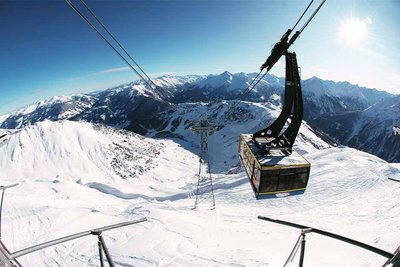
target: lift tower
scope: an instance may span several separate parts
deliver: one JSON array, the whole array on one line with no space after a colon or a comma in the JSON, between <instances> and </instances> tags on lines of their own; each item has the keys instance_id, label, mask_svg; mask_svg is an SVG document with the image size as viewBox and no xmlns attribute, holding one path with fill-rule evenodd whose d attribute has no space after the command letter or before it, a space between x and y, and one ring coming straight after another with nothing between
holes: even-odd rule
<instances>
[{"instance_id":1,"label":"lift tower","mask_svg":"<svg viewBox=\"0 0 400 267\"><path fill-rule=\"evenodd\" d=\"M217 128L210 125L207 120L201 120L199 125L191 127L193 133L200 133L200 145L201 149L199 161L199 169L197 186L196 193L196 199L194 208L197 208L197 206L201 200L206 199L210 200L212 204L212 208L215 208L215 201L213 185L208 154L208 136L217 130Z\"/></svg>"}]
</instances>

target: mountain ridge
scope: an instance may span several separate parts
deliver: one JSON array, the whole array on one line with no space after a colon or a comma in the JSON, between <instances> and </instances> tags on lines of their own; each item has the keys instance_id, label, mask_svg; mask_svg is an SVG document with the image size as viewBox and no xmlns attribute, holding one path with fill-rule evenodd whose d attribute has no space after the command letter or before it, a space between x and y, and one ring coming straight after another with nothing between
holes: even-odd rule
<instances>
[{"instance_id":1,"label":"mountain ridge","mask_svg":"<svg viewBox=\"0 0 400 267\"><path fill-rule=\"evenodd\" d=\"M114 127L126 129L144 135L153 130L152 125L159 121L158 114L167 110L181 103L207 102L211 103L226 100L238 100L278 105L282 102L284 90L284 79L269 74L262 80L257 88L245 96L241 95L243 88L247 87L256 73L241 73L233 74L226 71L220 74L178 76L166 75L153 80L158 87L156 91L148 90L141 81L137 81L103 90L86 94L78 94L66 97L57 97L28 106L11 114L0 116L0 128L20 128L45 119L56 120L62 119L81 120L97 123L102 123ZM347 145L372 153L392 162L400 161L400 155L396 152L398 148L390 133L390 124L396 124L398 119L397 113L391 112L385 108L385 102L395 101L392 105L398 105L400 101L396 96L388 93L351 84L347 82L332 82L313 77L302 82L304 109L304 120L308 122L311 127L323 132L340 144ZM357 128L367 128L376 118L375 113L381 114L379 119L384 119L385 123L374 134L377 138L370 139L366 134L360 133ZM387 148L389 152L382 151L382 147ZM331 122L336 123L333 127Z\"/></svg>"}]
</instances>

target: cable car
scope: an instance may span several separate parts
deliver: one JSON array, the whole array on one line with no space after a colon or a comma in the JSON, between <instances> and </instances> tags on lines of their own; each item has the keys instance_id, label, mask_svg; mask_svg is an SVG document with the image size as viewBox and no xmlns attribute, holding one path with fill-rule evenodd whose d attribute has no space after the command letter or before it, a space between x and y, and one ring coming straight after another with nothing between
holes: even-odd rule
<instances>
[{"instance_id":1,"label":"cable car","mask_svg":"<svg viewBox=\"0 0 400 267\"><path fill-rule=\"evenodd\" d=\"M240 158L248 176L255 195L256 199L262 199L287 196L292 195L296 195L304 193L308 182L311 164L294 150L290 155L279 149L275 150L271 150L270 154L265 154L255 143L251 134L241 134L240 139L239 152Z\"/></svg>"},{"instance_id":2,"label":"cable car","mask_svg":"<svg viewBox=\"0 0 400 267\"><path fill-rule=\"evenodd\" d=\"M239 157L249 179L255 195L256 199L260 199L277 197L301 194L304 193L308 183L311 165L308 161L293 149L293 145L298 133L303 117L303 102L302 97L300 73L297 63L296 53L287 51L289 48L299 36L321 7L325 1L323 1L299 31L297 31L290 37L291 33L308 9L310 4L293 28L288 30L281 38L279 42L272 48L270 55L260 69L260 71L250 84L247 91L252 90L263 78L282 56L285 56L286 66L284 100L281 113L273 123L265 128L253 134L241 134L239 144ZM258 78L265 68L266 72Z\"/></svg>"},{"instance_id":3,"label":"cable car","mask_svg":"<svg viewBox=\"0 0 400 267\"><path fill-rule=\"evenodd\" d=\"M277 119L268 127L260 131L253 134L241 134L239 145L239 157L245 169L256 197L256 199L260 199L277 197L300 194L304 193L308 182L311 164L292 148L300 127L303 115L303 104L302 99L300 77L295 53L286 52L286 70L285 93L284 102L281 113Z\"/></svg>"}]
</instances>

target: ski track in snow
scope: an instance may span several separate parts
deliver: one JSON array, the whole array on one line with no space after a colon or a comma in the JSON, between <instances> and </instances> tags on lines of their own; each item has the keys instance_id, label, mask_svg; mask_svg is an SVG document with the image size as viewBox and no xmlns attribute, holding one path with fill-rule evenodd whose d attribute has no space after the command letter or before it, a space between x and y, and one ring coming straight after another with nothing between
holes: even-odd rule
<instances>
[{"instance_id":1,"label":"ski track in snow","mask_svg":"<svg viewBox=\"0 0 400 267\"><path fill-rule=\"evenodd\" d=\"M193 210L194 203L193 192L197 183L198 157L184 148L184 143L178 144L169 140L155 140L133 135L128 136L108 129L95 129L89 123L66 122L56 123L44 122L11 135L6 144L0 147L0 177L2 184L21 183L18 187L7 190L3 213L2 239L12 251L62 236L114 223L148 217L147 222L103 233L107 245L117 266L282 266L298 238L299 230L258 220L258 215L286 220L334 232L378 247L393 252L400 243L400 223L399 184L386 179L390 177L400 180L400 165L388 163L374 156L346 147L331 148L318 139L306 126L301 127L304 137L295 144L312 164L310 181L305 195L256 201L244 171L233 174L219 173L214 175L216 210L211 210L208 200L202 200L198 209ZM305 266L381 266L385 259L370 252L330 239L309 233L307 240ZM19 261L25 266L99 266L97 240L93 235L83 239L72 241L22 257ZM138 176L124 179L115 174L110 162L113 157L112 151L105 149L114 142L126 146L129 151L139 151L140 158L135 160L121 159L125 169L134 168L152 160L158 164L150 165ZM222 149L227 142L216 143L217 134L209 138L215 149ZM228 140L232 139L231 128L221 130ZM197 141L195 135L188 143ZM72 164L63 164L69 160L73 160ZM314 144L322 147L319 151Z\"/></svg>"}]
</instances>

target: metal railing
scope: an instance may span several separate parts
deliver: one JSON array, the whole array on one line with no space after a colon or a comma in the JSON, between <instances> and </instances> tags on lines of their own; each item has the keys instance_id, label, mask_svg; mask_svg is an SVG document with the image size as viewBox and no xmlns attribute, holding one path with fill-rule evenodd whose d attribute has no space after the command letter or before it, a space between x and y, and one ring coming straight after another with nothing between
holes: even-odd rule
<instances>
[{"instance_id":1,"label":"metal railing","mask_svg":"<svg viewBox=\"0 0 400 267\"><path fill-rule=\"evenodd\" d=\"M137 220L119 223L111 225L93 229L70 235L49 241L16 251L11 253L7 248L1 241L1 230L2 210L4 195L6 189L14 187L19 184L13 184L8 186L0 186L0 190L2 190L2 194L0 202L0 267L10 267L23 266L17 261L17 257L18 258L37 251L66 242L76 239L91 235L97 236L98 240L98 248L99 252L100 266L103 267L104 265L104 261L103 252L110 267L114 267L115 265L103 238L102 234L103 232L147 221L147 218L142 218Z\"/></svg>"},{"instance_id":2,"label":"metal railing","mask_svg":"<svg viewBox=\"0 0 400 267\"><path fill-rule=\"evenodd\" d=\"M296 228L301 229L301 233L295 245L284 266L288 266L293 260L298 251L299 247L301 248L300 255L299 263L299 267L303 267L305 252L305 246L306 242L305 240L306 234L311 233L316 233L322 235L348 243L352 245L357 246L375 253L384 257L388 259L386 263L382 266L389 266L391 263L393 267L400 266L400 246L395 253L391 253L367 244L336 234L326 231L315 228L285 221L281 220L274 219L262 216L258 216L258 220L259 219L271 222L288 226Z\"/></svg>"}]
</instances>

